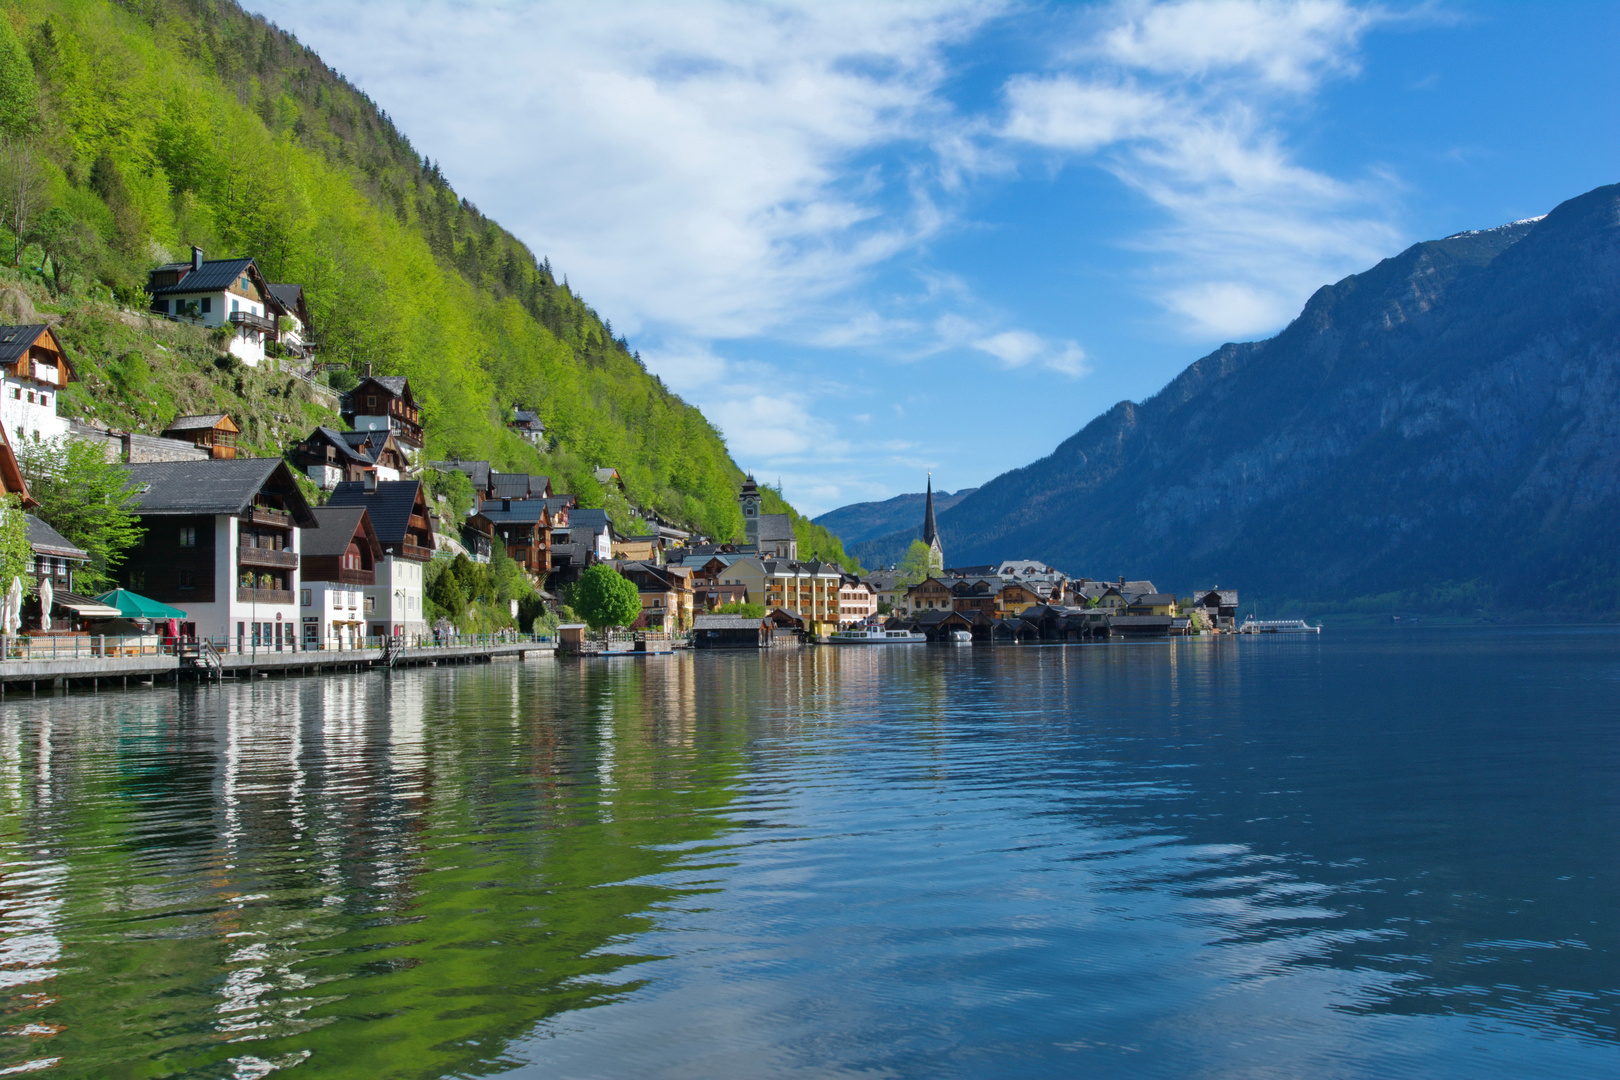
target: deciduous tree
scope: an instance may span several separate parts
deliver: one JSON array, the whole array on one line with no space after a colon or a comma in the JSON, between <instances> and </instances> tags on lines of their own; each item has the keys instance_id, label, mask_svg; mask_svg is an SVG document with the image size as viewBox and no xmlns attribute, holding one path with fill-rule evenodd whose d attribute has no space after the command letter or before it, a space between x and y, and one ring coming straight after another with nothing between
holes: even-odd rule
<instances>
[{"instance_id":1,"label":"deciduous tree","mask_svg":"<svg viewBox=\"0 0 1620 1080\"><path fill-rule=\"evenodd\" d=\"M593 629L625 625L633 621L641 612L639 591L634 583L607 566L598 565L587 568L576 582L568 590L569 606Z\"/></svg>"}]
</instances>

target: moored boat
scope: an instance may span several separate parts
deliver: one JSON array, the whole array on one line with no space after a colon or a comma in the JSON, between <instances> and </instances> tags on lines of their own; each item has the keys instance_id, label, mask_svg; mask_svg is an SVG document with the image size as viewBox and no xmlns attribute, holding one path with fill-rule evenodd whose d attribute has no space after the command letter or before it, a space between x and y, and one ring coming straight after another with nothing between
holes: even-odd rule
<instances>
[{"instance_id":1,"label":"moored boat","mask_svg":"<svg viewBox=\"0 0 1620 1080\"><path fill-rule=\"evenodd\" d=\"M1256 620L1251 614L1237 630L1242 634L1321 634L1321 625L1311 626L1301 619L1283 620Z\"/></svg>"},{"instance_id":2,"label":"moored boat","mask_svg":"<svg viewBox=\"0 0 1620 1080\"><path fill-rule=\"evenodd\" d=\"M923 643L927 641L926 636L920 633L904 630L887 630L879 628L857 628L833 632L828 638L829 642L835 644L852 644L881 645Z\"/></svg>"}]
</instances>

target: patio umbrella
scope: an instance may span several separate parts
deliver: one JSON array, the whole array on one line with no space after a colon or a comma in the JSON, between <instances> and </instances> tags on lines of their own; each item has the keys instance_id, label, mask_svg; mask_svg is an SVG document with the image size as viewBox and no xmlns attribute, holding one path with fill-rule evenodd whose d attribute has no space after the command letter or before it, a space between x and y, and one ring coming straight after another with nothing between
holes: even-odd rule
<instances>
[{"instance_id":1,"label":"patio umbrella","mask_svg":"<svg viewBox=\"0 0 1620 1080\"><path fill-rule=\"evenodd\" d=\"M48 632L52 629L51 609L54 598L54 588L49 578L43 578L39 586L39 598L41 607L40 630Z\"/></svg>"},{"instance_id":2,"label":"patio umbrella","mask_svg":"<svg viewBox=\"0 0 1620 1080\"><path fill-rule=\"evenodd\" d=\"M187 617L184 611L124 589L119 588L95 597L96 601L117 609L124 617L154 620L183 619Z\"/></svg>"},{"instance_id":3,"label":"patio umbrella","mask_svg":"<svg viewBox=\"0 0 1620 1080\"><path fill-rule=\"evenodd\" d=\"M14 576L13 581L6 595L4 614L4 631L8 634L15 634L21 627L21 609L23 593L23 588L20 576Z\"/></svg>"}]
</instances>

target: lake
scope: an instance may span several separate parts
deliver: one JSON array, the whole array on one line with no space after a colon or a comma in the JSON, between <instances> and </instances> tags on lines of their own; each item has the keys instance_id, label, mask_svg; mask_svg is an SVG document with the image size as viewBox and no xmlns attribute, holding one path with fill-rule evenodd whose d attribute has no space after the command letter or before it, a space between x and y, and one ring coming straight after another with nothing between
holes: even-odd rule
<instances>
[{"instance_id":1,"label":"lake","mask_svg":"<svg viewBox=\"0 0 1620 1080\"><path fill-rule=\"evenodd\" d=\"M1054 647L830 647L397 671L192 687L7 696L0 705L0 1071L76 1077L1090 1077L1592 1077L1620 1074L1620 633L1611 628L1503 630L1417 626L1282 637Z\"/></svg>"}]
</instances>

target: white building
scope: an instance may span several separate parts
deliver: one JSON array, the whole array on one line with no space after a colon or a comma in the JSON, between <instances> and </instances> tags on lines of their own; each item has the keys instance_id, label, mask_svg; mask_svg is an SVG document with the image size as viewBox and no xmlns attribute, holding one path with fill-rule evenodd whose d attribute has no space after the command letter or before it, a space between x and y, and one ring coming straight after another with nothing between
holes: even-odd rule
<instances>
[{"instance_id":1,"label":"white building","mask_svg":"<svg viewBox=\"0 0 1620 1080\"><path fill-rule=\"evenodd\" d=\"M383 553L366 508L357 506L314 508L317 528L303 530L301 559L302 583L300 602L304 648L328 650L361 648L367 636L366 588L376 585L376 567Z\"/></svg>"},{"instance_id":2,"label":"white building","mask_svg":"<svg viewBox=\"0 0 1620 1080\"><path fill-rule=\"evenodd\" d=\"M150 272L148 290L152 297L152 311L169 317L208 327L231 325L237 329L226 350L253 367L265 360L265 344L277 338L277 317L284 313L252 258L204 260L202 251L193 246L191 262L166 264Z\"/></svg>"},{"instance_id":3,"label":"white building","mask_svg":"<svg viewBox=\"0 0 1620 1080\"><path fill-rule=\"evenodd\" d=\"M47 324L0 326L0 417L0 421L17 441L53 441L67 436L69 421L57 414L58 394L76 377L58 341Z\"/></svg>"},{"instance_id":4,"label":"white building","mask_svg":"<svg viewBox=\"0 0 1620 1080\"><path fill-rule=\"evenodd\" d=\"M136 492L132 506L145 529L141 543L130 551L118 574L124 587L186 611L181 634L221 641L232 651L292 651L298 648L301 532L317 523L289 467L280 459L215 460L141 463L127 467Z\"/></svg>"}]
</instances>

